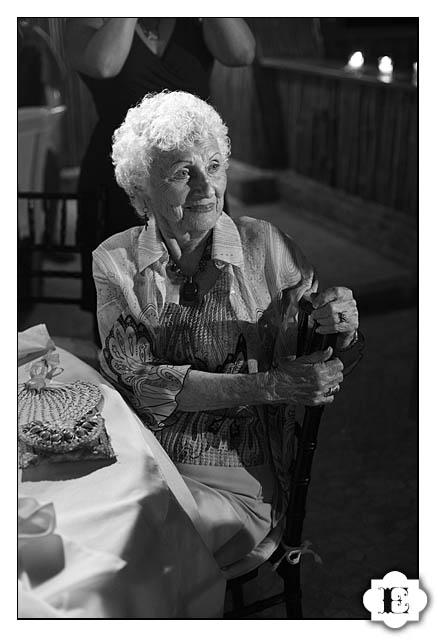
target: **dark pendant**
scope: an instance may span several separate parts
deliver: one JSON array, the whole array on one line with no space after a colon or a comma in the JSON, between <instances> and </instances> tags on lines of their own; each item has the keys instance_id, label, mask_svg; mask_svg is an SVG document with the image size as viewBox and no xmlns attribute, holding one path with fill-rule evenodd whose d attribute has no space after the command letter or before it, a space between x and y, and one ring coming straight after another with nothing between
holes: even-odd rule
<instances>
[{"instance_id":1,"label":"dark pendant","mask_svg":"<svg viewBox=\"0 0 437 638\"><path fill-rule=\"evenodd\" d=\"M197 283L193 281L187 281L182 285L181 295L183 300L189 303L197 303L198 299L198 294L199 288Z\"/></svg>"}]
</instances>

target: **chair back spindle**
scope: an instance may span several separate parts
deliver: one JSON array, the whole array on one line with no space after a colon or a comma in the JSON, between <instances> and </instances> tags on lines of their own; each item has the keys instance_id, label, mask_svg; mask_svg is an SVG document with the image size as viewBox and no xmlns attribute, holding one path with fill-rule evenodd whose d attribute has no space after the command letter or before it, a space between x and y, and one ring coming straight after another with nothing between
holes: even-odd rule
<instances>
[{"instance_id":1,"label":"chair back spindle","mask_svg":"<svg viewBox=\"0 0 437 638\"><path fill-rule=\"evenodd\" d=\"M293 465L291 469L290 496L285 519L285 527L279 547L271 554L269 559L275 566L284 583L283 592L244 606L242 584L257 576L257 567L228 581L228 588L236 602L234 609L225 613L225 618L243 618L284 602L288 619L302 619L300 567L302 540L302 533L306 510L307 495L311 479L312 462L317 445L318 432L324 408L317 406L305 406L302 425L296 424L297 449ZM309 318L314 309L310 301L302 299L299 304L298 329L296 356L301 357L331 346L334 350L336 343L337 335L321 335L316 332L317 324Z\"/></svg>"},{"instance_id":2,"label":"chair back spindle","mask_svg":"<svg viewBox=\"0 0 437 638\"><path fill-rule=\"evenodd\" d=\"M24 308L31 303L41 303L79 304L81 300L80 293L68 296L54 296L46 293L45 280L78 280L82 278L81 248L77 242L77 234L76 230L78 221L80 196L76 193L26 192L18 192L18 201L26 203L26 211L27 223L23 223L23 207L19 207L18 235L19 243L19 255L21 255L20 284L23 290L19 291L20 302ZM97 196L86 196L95 201L95 208L99 221L98 233L97 237L100 242L104 239L107 215L107 200L102 193ZM36 212L35 201L40 205Z\"/></svg>"},{"instance_id":3,"label":"chair back spindle","mask_svg":"<svg viewBox=\"0 0 437 638\"><path fill-rule=\"evenodd\" d=\"M35 215L34 200L30 198L27 203L27 213L28 225L30 241L33 245L35 242Z\"/></svg>"},{"instance_id":4,"label":"chair back spindle","mask_svg":"<svg viewBox=\"0 0 437 638\"><path fill-rule=\"evenodd\" d=\"M298 438L297 451L290 483L290 498L286 516L286 524L282 542L283 546L298 548L302 546L302 533L306 512L307 495L311 479L311 472L314 454L317 447L318 432L324 409L324 406L306 406L302 424L298 429ZM337 334L323 335L316 332L317 323L313 321L310 327L309 316L313 310L312 304L303 299L300 304L300 314L298 324L298 339L297 356L307 355L317 351L324 350L330 345L334 350L337 338ZM292 560L283 561L278 571L282 571L285 587L285 598L288 618L298 619L302 617L300 574L300 552L296 552Z\"/></svg>"},{"instance_id":5,"label":"chair back spindle","mask_svg":"<svg viewBox=\"0 0 437 638\"><path fill-rule=\"evenodd\" d=\"M65 198L61 203L60 227L60 244L63 248L66 244L67 221L67 201Z\"/></svg>"}]
</instances>

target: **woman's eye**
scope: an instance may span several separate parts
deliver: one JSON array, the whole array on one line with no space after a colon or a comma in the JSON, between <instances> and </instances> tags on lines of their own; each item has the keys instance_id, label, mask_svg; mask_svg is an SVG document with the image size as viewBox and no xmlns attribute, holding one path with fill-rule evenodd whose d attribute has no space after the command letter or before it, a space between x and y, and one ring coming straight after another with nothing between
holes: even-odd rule
<instances>
[{"instance_id":1,"label":"woman's eye","mask_svg":"<svg viewBox=\"0 0 437 638\"><path fill-rule=\"evenodd\" d=\"M189 173L188 169L180 169L173 174L173 179L180 180L184 180L189 178Z\"/></svg>"},{"instance_id":2,"label":"woman's eye","mask_svg":"<svg viewBox=\"0 0 437 638\"><path fill-rule=\"evenodd\" d=\"M214 173L218 171L220 167L220 166L219 162L214 162L209 165L208 170L209 173Z\"/></svg>"}]
</instances>

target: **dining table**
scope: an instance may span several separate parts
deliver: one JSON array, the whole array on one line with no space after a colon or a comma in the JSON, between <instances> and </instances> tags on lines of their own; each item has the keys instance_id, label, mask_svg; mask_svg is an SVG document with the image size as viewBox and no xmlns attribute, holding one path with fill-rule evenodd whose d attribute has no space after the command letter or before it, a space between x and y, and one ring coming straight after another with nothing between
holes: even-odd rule
<instances>
[{"instance_id":1,"label":"dining table","mask_svg":"<svg viewBox=\"0 0 437 638\"><path fill-rule=\"evenodd\" d=\"M180 474L155 437L112 385L95 369L66 350L57 347L43 324L19 333L18 384L28 381L31 364L49 353L59 354L59 368L55 379L57 384L68 384L79 380L95 384L101 390L102 400L99 408L113 454L107 458L90 458L31 464L19 468L18 485L18 577L18 618L163 619L222 618L225 590L225 579L203 539L202 523L194 499Z\"/></svg>"}]
</instances>

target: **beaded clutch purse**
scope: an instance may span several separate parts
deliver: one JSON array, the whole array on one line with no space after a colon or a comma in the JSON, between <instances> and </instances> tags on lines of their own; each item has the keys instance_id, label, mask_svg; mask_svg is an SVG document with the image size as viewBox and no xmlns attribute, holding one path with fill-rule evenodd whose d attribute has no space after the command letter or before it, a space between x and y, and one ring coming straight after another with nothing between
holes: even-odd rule
<instances>
[{"instance_id":1,"label":"beaded clutch purse","mask_svg":"<svg viewBox=\"0 0 437 638\"><path fill-rule=\"evenodd\" d=\"M66 384L52 383L52 378L63 371L57 367L59 356L51 353L41 360L33 363L30 369L30 380L18 386L18 434L21 441L38 453L64 454L83 447L89 447L98 441L104 429L104 421L98 410L102 397L99 387L86 381L77 381Z\"/></svg>"}]
</instances>

